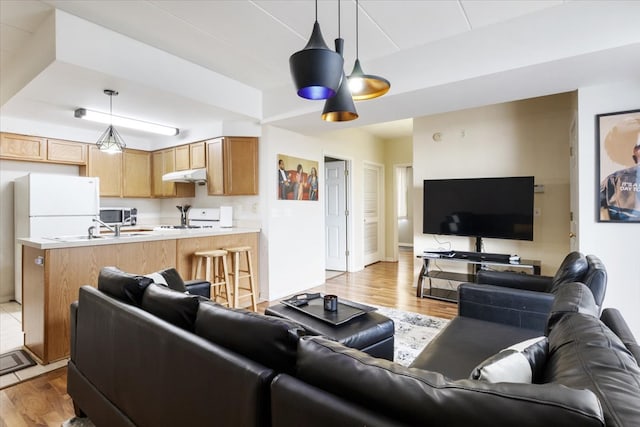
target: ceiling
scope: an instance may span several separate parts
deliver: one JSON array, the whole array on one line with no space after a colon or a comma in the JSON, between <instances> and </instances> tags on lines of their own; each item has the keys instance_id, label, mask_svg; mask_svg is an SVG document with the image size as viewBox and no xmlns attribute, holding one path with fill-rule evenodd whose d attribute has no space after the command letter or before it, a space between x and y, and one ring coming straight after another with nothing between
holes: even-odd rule
<instances>
[{"instance_id":1,"label":"ceiling","mask_svg":"<svg viewBox=\"0 0 640 427\"><path fill-rule=\"evenodd\" d=\"M1 112L4 117L21 117L68 126L92 126L85 129L97 129L103 126L78 124L71 111L79 106L107 111L108 101L101 91L110 85L121 93L114 101L114 112L176 126L185 131L211 120L255 120L307 134L357 127L383 138L412 135L412 117L561 92L609 80L636 78L640 73L640 36L637 24L640 13L639 2L622 2L450 0L439 1L363 0L359 2L358 54L365 72L383 76L391 81L391 91L384 97L355 104L361 117L354 122L326 123L319 118L323 102L298 99L292 86L287 58L306 44L314 21L314 2L310 0L195 0L96 0L71 1L65 0L1 0L0 5L0 72L17 71L39 30L56 8L142 43L147 50L155 48L202 68L203 80L189 82L206 88L207 74L226 76L261 94L261 114L244 114L236 108L225 108L224 103L178 90L186 83L175 77L176 88L163 87L123 75L54 61L13 95L4 97ZM340 35L345 41L345 72L350 73L356 55L355 0L340 1ZM338 1L319 0L317 17L328 46L338 34ZM166 70L148 69L149 78ZM75 35L78 41L92 36L85 33Z\"/></svg>"}]
</instances>

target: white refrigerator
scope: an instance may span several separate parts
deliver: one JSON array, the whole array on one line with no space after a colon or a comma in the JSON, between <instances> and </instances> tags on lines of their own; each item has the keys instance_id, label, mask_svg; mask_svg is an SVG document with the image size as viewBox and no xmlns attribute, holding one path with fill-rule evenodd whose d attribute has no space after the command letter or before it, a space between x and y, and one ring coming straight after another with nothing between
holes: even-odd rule
<instances>
[{"instance_id":1,"label":"white refrigerator","mask_svg":"<svg viewBox=\"0 0 640 427\"><path fill-rule=\"evenodd\" d=\"M99 177L84 177L54 174L31 173L14 180L14 212L15 238L51 237L87 234L90 226L95 225L93 218L99 218ZM22 302L22 245L16 241L15 250L15 298L18 302Z\"/></svg>"}]
</instances>

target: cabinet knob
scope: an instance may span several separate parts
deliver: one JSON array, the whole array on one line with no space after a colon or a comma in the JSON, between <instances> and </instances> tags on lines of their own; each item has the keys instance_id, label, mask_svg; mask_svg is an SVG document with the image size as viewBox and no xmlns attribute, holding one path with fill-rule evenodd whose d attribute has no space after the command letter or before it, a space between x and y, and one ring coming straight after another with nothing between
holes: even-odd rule
<instances>
[{"instance_id":1,"label":"cabinet knob","mask_svg":"<svg viewBox=\"0 0 640 427\"><path fill-rule=\"evenodd\" d=\"M34 260L34 264L38 265L39 266L44 266L44 257L42 256L37 256Z\"/></svg>"}]
</instances>

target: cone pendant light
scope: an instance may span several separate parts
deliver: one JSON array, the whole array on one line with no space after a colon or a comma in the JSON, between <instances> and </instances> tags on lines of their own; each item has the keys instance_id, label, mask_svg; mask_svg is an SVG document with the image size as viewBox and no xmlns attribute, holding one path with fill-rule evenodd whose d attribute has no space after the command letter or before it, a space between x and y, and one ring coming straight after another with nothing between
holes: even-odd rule
<instances>
[{"instance_id":1,"label":"cone pendant light","mask_svg":"<svg viewBox=\"0 0 640 427\"><path fill-rule=\"evenodd\" d=\"M358 51L359 47L358 32L359 32L358 23L358 15L359 9L358 0L356 0L356 60L351 74L348 78L349 86L353 99L357 101L371 99L382 96L390 90L390 82L382 77L372 75L368 75L364 73L360 64Z\"/></svg>"},{"instance_id":2,"label":"cone pendant light","mask_svg":"<svg viewBox=\"0 0 640 427\"><path fill-rule=\"evenodd\" d=\"M336 95L326 101L322 115L323 120L332 122L347 121L357 119L358 115L348 86L348 82L343 70L341 69L342 79ZM335 41L336 52L342 57L343 53L344 41L340 36L340 0L338 0L338 37Z\"/></svg>"},{"instance_id":3,"label":"cone pendant light","mask_svg":"<svg viewBox=\"0 0 640 427\"><path fill-rule=\"evenodd\" d=\"M348 83L343 71L342 73L343 77L340 86L336 95L325 102L325 106L322 115L323 120L332 122L345 121L349 121L357 119L359 116L356 110L352 96L348 86ZM335 40L336 49L342 56L344 40L341 37Z\"/></svg>"},{"instance_id":4,"label":"cone pendant light","mask_svg":"<svg viewBox=\"0 0 640 427\"><path fill-rule=\"evenodd\" d=\"M344 74L343 69L344 61L342 56L328 48L323 38L317 18L317 0L316 1L316 18L311 36L306 46L289 57L290 71L299 96L307 99L316 100L328 99L336 94Z\"/></svg>"}]
</instances>

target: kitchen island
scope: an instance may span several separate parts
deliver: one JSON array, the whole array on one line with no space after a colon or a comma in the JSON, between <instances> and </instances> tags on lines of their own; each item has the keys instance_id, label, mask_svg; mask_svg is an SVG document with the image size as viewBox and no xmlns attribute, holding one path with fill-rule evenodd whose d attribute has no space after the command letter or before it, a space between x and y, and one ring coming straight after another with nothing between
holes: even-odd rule
<instances>
[{"instance_id":1,"label":"kitchen island","mask_svg":"<svg viewBox=\"0 0 640 427\"><path fill-rule=\"evenodd\" d=\"M174 266L185 280L191 278L192 255L195 251L237 246L251 246L253 255L252 260L255 279L259 290L259 228L229 228L221 229L201 228L196 229L162 230L123 233L118 237L106 235L91 239L86 236L67 236L44 238L18 239L18 243L22 244L23 290L22 302L24 341L25 347L44 364L69 357L69 322L70 304L78 298L78 289L84 285L97 286L97 278L102 267L115 266L127 272L139 274L147 274Z\"/></svg>"}]
</instances>

